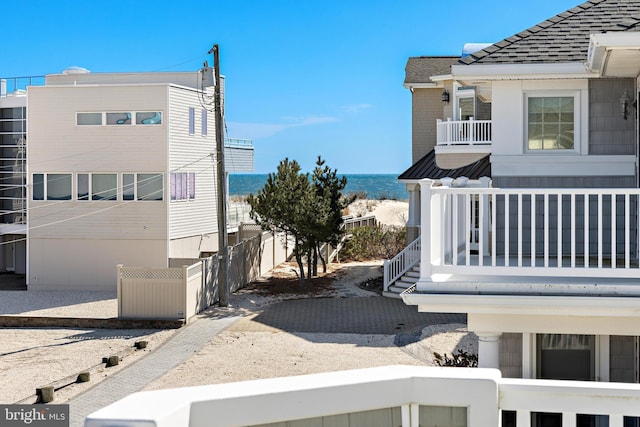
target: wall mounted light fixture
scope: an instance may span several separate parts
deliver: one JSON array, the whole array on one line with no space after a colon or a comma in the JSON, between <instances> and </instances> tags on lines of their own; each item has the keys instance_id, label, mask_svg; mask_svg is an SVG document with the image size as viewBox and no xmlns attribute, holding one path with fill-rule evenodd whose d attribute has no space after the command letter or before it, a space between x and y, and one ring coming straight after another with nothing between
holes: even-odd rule
<instances>
[{"instance_id":1,"label":"wall mounted light fixture","mask_svg":"<svg viewBox=\"0 0 640 427\"><path fill-rule=\"evenodd\" d=\"M441 96L442 102L446 104L449 103L450 99L450 97L449 93L445 88Z\"/></svg>"},{"instance_id":2,"label":"wall mounted light fixture","mask_svg":"<svg viewBox=\"0 0 640 427\"><path fill-rule=\"evenodd\" d=\"M623 94L619 101L621 105L621 112L624 119L627 120L628 117L629 107L631 100L627 90L625 89Z\"/></svg>"}]
</instances>

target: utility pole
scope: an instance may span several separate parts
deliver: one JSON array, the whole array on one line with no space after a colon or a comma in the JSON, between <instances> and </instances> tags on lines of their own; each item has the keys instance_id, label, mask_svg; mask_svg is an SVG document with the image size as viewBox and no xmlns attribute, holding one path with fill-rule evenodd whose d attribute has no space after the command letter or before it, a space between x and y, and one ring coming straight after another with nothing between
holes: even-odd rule
<instances>
[{"instance_id":1,"label":"utility pole","mask_svg":"<svg viewBox=\"0 0 640 427\"><path fill-rule=\"evenodd\" d=\"M221 102L221 93L220 72L219 49L218 44L214 44L213 48L209 53L213 52L214 58L214 68L215 76L214 99L215 123L217 175L217 212L218 234L218 270L217 279L219 295L219 306L224 307L228 306L228 302L230 291L228 280L228 241L226 215L226 180L224 162L224 153L223 120Z\"/></svg>"}]
</instances>

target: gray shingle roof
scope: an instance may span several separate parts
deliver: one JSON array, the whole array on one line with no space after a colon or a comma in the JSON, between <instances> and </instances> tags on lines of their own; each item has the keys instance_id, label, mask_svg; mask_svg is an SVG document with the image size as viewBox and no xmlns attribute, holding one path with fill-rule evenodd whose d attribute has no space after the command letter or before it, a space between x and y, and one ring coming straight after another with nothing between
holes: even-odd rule
<instances>
[{"instance_id":1,"label":"gray shingle roof","mask_svg":"<svg viewBox=\"0 0 640 427\"><path fill-rule=\"evenodd\" d=\"M587 58L590 34L619 31L640 31L640 0L591 0L544 21L530 28L459 60L460 64L540 63L555 62L585 62Z\"/></svg>"},{"instance_id":2,"label":"gray shingle roof","mask_svg":"<svg viewBox=\"0 0 640 427\"><path fill-rule=\"evenodd\" d=\"M410 57L405 68L405 84L416 83L432 83L430 76L451 74L451 65L457 63L461 56L423 56L421 57Z\"/></svg>"}]
</instances>

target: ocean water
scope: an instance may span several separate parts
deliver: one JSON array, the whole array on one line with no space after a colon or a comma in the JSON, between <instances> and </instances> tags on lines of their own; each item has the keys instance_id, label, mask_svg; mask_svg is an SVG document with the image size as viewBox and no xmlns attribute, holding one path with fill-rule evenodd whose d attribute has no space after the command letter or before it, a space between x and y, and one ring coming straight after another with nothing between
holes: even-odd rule
<instances>
[{"instance_id":1,"label":"ocean water","mask_svg":"<svg viewBox=\"0 0 640 427\"><path fill-rule=\"evenodd\" d=\"M408 193L404 185L397 181L397 175L393 174L346 174L347 181L347 185L344 191L345 194L360 192L364 193L367 199L379 199L408 200ZM267 178L267 174L229 174L229 196L245 196L251 193L256 195L259 190L263 188Z\"/></svg>"}]
</instances>

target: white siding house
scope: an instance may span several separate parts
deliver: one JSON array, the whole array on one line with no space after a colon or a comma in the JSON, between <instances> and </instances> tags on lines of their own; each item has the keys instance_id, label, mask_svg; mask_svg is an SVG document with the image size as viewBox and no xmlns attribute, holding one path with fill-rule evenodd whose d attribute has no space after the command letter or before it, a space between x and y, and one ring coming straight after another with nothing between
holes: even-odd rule
<instances>
[{"instance_id":1,"label":"white siding house","mask_svg":"<svg viewBox=\"0 0 640 427\"><path fill-rule=\"evenodd\" d=\"M27 112L29 137L28 175L29 203L27 270L28 289L59 289L114 290L116 282L116 264L167 268L170 258L198 258L202 252L217 252L215 121L212 106L204 103L197 72L187 73L97 74L93 73L75 73L46 76L46 85L29 87Z\"/></svg>"}]
</instances>

